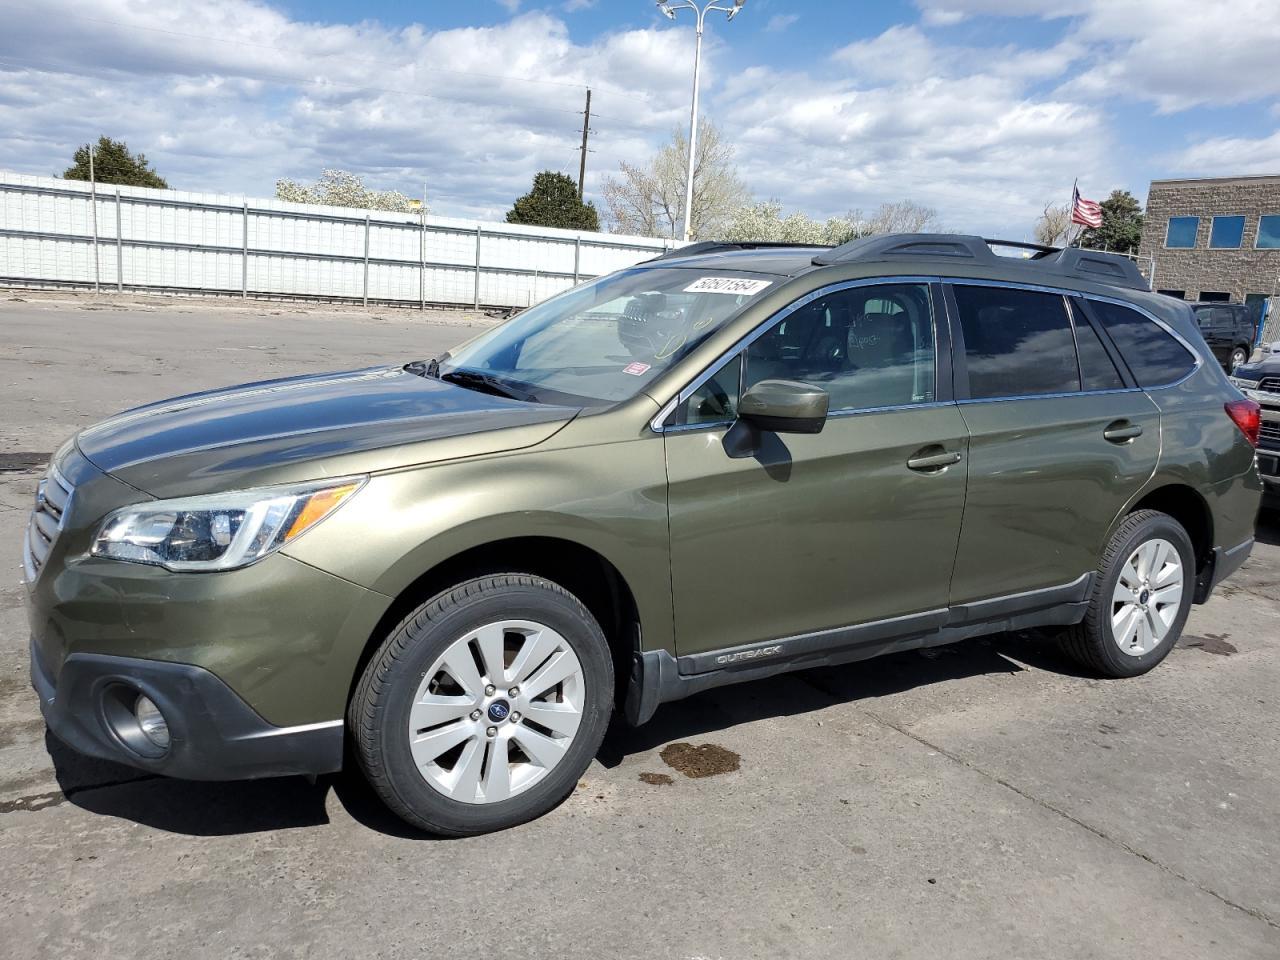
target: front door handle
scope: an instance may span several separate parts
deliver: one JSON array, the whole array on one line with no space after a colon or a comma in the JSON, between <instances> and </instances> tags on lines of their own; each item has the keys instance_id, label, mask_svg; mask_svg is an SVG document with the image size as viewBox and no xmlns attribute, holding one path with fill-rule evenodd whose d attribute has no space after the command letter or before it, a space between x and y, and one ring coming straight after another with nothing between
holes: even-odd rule
<instances>
[{"instance_id":1,"label":"front door handle","mask_svg":"<svg viewBox=\"0 0 1280 960\"><path fill-rule=\"evenodd\" d=\"M907 467L912 470L925 472L936 471L959 462L961 458L961 453L954 451L946 451L939 445L932 445L922 449L906 461Z\"/></svg>"},{"instance_id":2,"label":"front door handle","mask_svg":"<svg viewBox=\"0 0 1280 960\"><path fill-rule=\"evenodd\" d=\"M1103 432L1104 438L1110 442L1120 444L1129 442L1141 436L1144 431L1141 426L1124 419L1111 422Z\"/></svg>"}]
</instances>

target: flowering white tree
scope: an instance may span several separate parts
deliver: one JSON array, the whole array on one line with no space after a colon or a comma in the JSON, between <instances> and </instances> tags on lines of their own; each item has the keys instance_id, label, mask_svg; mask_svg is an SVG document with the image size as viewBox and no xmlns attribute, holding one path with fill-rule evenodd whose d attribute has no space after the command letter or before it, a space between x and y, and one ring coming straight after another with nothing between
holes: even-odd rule
<instances>
[{"instance_id":1,"label":"flowering white tree","mask_svg":"<svg viewBox=\"0 0 1280 960\"><path fill-rule=\"evenodd\" d=\"M410 198L397 191L378 191L367 188L359 176L343 170L325 169L319 179L312 185L305 185L289 179L278 180L276 186L276 197L285 201L397 212L417 212L419 208Z\"/></svg>"},{"instance_id":2,"label":"flowering white tree","mask_svg":"<svg viewBox=\"0 0 1280 960\"><path fill-rule=\"evenodd\" d=\"M819 222L798 211L783 217L781 204L776 199L740 207L735 213L723 237L730 242L772 242L837 245L859 237L891 233L933 232L938 229L936 211L909 201L882 204L870 218L857 210Z\"/></svg>"}]
</instances>

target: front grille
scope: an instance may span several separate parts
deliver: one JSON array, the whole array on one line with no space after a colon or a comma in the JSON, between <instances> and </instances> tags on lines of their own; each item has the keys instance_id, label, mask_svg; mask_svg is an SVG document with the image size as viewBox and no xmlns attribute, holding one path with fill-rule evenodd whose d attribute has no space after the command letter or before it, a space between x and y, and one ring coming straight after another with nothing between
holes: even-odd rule
<instances>
[{"instance_id":1,"label":"front grille","mask_svg":"<svg viewBox=\"0 0 1280 960\"><path fill-rule=\"evenodd\" d=\"M1265 392L1276 393L1280 394L1280 377L1266 377L1261 380L1259 384L1258 389Z\"/></svg>"},{"instance_id":2,"label":"front grille","mask_svg":"<svg viewBox=\"0 0 1280 960\"><path fill-rule=\"evenodd\" d=\"M47 474L37 485L36 504L30 518L24 545L24 567L28 582L33 582L43 566L62 527L72 497L73 487L52 464Z\"/></svg>"}]
</instances>

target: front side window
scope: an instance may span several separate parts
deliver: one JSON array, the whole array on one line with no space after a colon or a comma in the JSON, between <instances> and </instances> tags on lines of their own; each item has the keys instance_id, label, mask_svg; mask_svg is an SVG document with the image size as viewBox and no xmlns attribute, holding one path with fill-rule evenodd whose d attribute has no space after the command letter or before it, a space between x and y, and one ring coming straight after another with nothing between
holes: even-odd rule
<instances>
[{"instance_id":1,"label":"front side window","mask_svg":"<svg viewBox=\"0 0 1280 960\"><path fill-rule=\"evenodd\" d=\"M1081 389L1075 341L1062 296L1023 290L958 284L953 287L961 324L971 399L984 399L1075 392Z\"/></svg>"},{"instance_id":2,"label":"front side window","mask_svg":"<svg viewBox=\"0 0 1280 960\"><path fill-rule=\"evenodd\" d=\"M742 354L738 354L693 391L679 407L671 423L675 425L700 426L732 423L736 419L742 366Z\"/></svg>"},{"instance_id":3,"label":"front side window","mask_svg":"<svg viewBox=\"0 0 1280 960\"><path fill-rule=\"evenodd\" d=\"M1169 384L1180 380L1195 368L1195 359L1191 353L1157 323L1135 310L1115 304L1099 301L1090 301L1090 306L1100 319L1140 386L1148 388Z\"/></svg>"},{"instance_id":4,"label":"front side window","mask_svg":"<svg viewBox=\"0 0 1280 960\"><path fill-rule=\"evenodd\" d=\"M1242 244L1245 220L1244 216L1219 216L1213 218L1209 244L1211 248L1219 248L1230 249L1239 248Z\"/></svg>"},{"instance_id":5,"label":"front side window","mask_svg":"<svg viewBox=\"0 0 1280 960\"><path fill-rule=\"evenodd\" d=\"M928 284L884 284L849 288L823 296L789 313L753 342L746 351L745 387L766 379L798 380L827 389L832 412L933 402L935 395L935 352L932 303Z\"/></svg>"},{"instance_id":6,"label":"front side window","mask_svg":"<svg viewBox=\"0 0 1280 960\"><path fill-rule=\"evenodd\" d=\"M483 384L485 388L532 401L605 405L631 398L774 284L774 279L722 271L710 277L686 268L654 266L621 271L573 289L521 313L517 317L455 350L439 364L441 378L464 384Z\"/></svg>"},{"instance_id":7,"label":"front side window","mask_svg":"<svg viewBox=\"0 0 1280 960\"><path fill-rule=\"evenodd\" d=\"M1166 248L1195 248L1199 224L1199 217L1191 216L1184 217L1171 217L1168 223L1166 239Z\"/></svg>"},{"instance_id":8,"label":"front side window","mask_svg":"<svg viewBox=\"0 0 1280 960\"><path fill-rule=\"evenodd\" d=\"M1273 249L1280 248L1280 215L1269 215L1260 217L1256 248Z\"/></svg>"}]
</instances>

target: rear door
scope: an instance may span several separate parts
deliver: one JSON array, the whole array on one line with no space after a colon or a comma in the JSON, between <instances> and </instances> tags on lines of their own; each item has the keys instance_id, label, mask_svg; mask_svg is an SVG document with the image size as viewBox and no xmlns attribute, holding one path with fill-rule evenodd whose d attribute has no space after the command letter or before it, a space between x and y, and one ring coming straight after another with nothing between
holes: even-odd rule
<instances>
[{"instance_id":1,"label":"rear door","mask_svg":"<svg viewBox=\"0 0 1280 960\"><path fill-rule=\"evenodd\" d=\"M1076 300L1058 294L1019 287L956 281L948 287L948 301L953 314L957 399L970 434L967 496L951 594L953 604L1065 586L1095 569L1112 520L1155 470L1160 447L1159 409L1136 385L1114 351Z\"/></svg>"}]
</instances>

